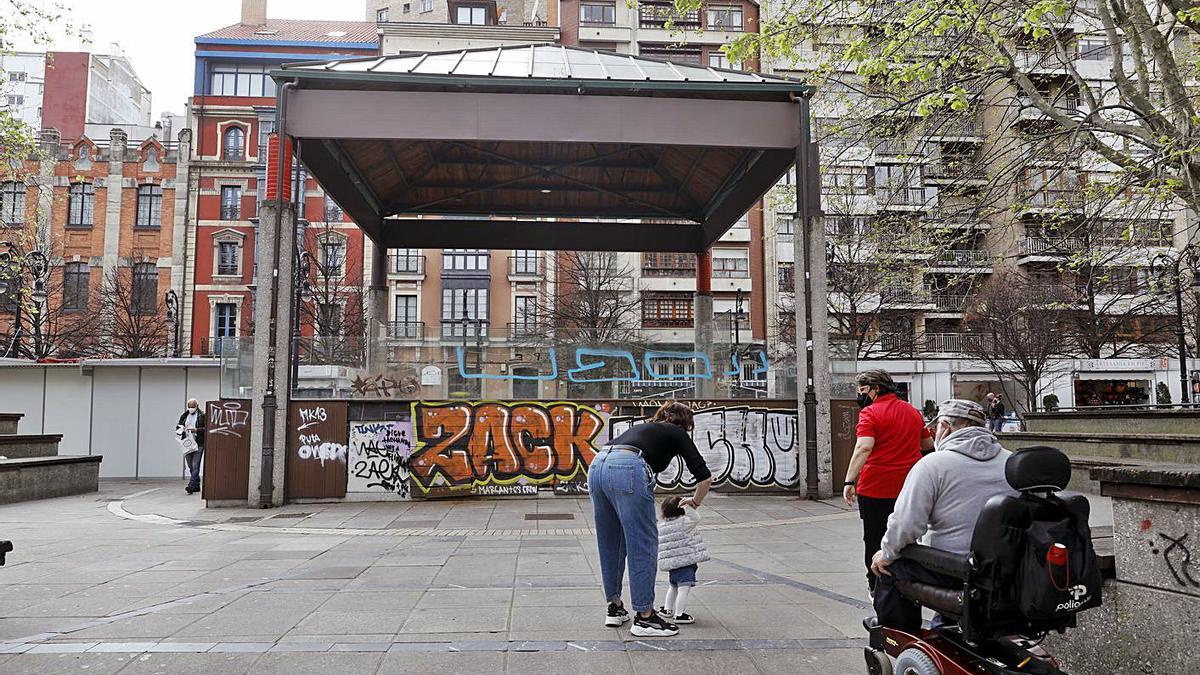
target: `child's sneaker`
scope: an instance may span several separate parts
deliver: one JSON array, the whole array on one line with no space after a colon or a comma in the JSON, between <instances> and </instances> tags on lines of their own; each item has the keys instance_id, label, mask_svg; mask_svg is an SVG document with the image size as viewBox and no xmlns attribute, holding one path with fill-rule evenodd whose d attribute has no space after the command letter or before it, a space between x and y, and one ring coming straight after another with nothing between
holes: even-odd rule
<instances>
[{"instance_id":1,"label":"child's sneaker","mask_svg":"<svg viewBox=\"0 0 1200 675\"><path fill-rule=\"evenodd\" d=\"M655 610L657 614L661 616L666 619L671 620L673 614L672 610L665 606L663 606Z\"/></svg>"},{"instance_id":2,"label":"child's sneaker","mask_svg":"<svg viewBox=\"0 0 1200 675\"><path fill-rule=\"evenodd\" d=\"M687 613L683 613L673 617L673 622L680 625L687 624L693 624L695 621L693 616Z\"/></svg>"},{"instance_id":3,"label":"child's sneaker","mask_svg":"<svg viewBox=\"0 0 1200 675\"><path fill-rule=\"evenodd\" d=\"M669 622L656 613L652 613L649 617L643 617L639 615L635 618L631 631L632 635L640 637L666 637L676 635L679 631L678 627L674 624Z\"/></svg>"},{"instance_id":4,"label":"child's sneaker","mask_svg":"<svg viewBox=\"0 0 1200 675\"><path fill-rule=\"evenodd\" d=\"M630 618L629 613L623 606L619 606L614 603L609 603L605 620L605 626L610 627L618 627L624 624Z\"/></svg>"}]
</instances>

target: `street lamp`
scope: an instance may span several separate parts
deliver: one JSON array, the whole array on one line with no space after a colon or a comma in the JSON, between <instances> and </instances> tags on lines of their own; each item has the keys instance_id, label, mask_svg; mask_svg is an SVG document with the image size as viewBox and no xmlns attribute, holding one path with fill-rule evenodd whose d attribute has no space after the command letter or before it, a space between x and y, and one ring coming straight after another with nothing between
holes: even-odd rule
<instances>
[{"instance_id":1,"label":"street lamp","mask_svg":"<svg viewBox=\"0 0 1200 675\"><path fill-rule=\"evenodd\" d=\"M21 351L22 313L21 294L22 268L28 269L34 282L31 298L34 303L34 314L40 313L40 308L47 298L45 287L45 279L48 268L48 261L44 254L35 250L25 254L14 243L0 240L0 297L11 291L15 298L14 321L14 338L10 346L4 353L5 357L19 358ZM10 285L10 280L16 282Z\"/></svg>"},{"instance_id":2,"label":"street lamp","mask_svg":"<svg viewBox=\"0 0 1200 675\"><path fill-rule=\"evenodd\" d=\"M164 296L167 318L172 327L172 357L179 358L180 324L179 299L177 293L173 290L168 290Z\"/></svg>"},{"instance_id":3,"label":"street lamp","mask_svg":"<svg viewBox=\"0 0 1200 675\"><path fill-rule=\"evenodd\" d=\"M1191 274L1191 286L1193 290L1200 290L1200 248L1190 243L1174 256L1163 253L1154 257L1151 262L1151 273L1157 278L1159 290L1164 292L1169 285L1173 286L1177 320L1176 333L1178 341L1180 373L1181 396L1180 401L1185 404L1190 403L1189 382L1187 367L1187 347L1183 308L1183 275L1185 271L1182 265L1186 262Z\"/></svg>"},{"instance_id":4,"label":"street lamp","mask_svg":"<svg viewBox=\"0 0 1200 675\"><path fill-rule=\"evenodd\" d=\"M301 330L301 322L300 317L303 303L313 301L313 291L309 281L312 263L311 256L307 250L297 249L298 263L296 267L296 285L292 340L292 388L296 388L298 384L298 379Z\"/></svg>"},{"instance_id":5,"label":"street lamp","mask_svg":"<svg viewBox=\"0 0 1200 675\"><path fill-rule=\"evenodd\" d=\"M739 360L742 355L740 347L740 324L743 314L744 293L740 286L736 291L734 308L730 312L731 315L730 322L732 337L731 354L731 365L737 366L737 370L734 374L734 382L736 390L741 388L741 365Z\"/></svg>"}]
</instances>

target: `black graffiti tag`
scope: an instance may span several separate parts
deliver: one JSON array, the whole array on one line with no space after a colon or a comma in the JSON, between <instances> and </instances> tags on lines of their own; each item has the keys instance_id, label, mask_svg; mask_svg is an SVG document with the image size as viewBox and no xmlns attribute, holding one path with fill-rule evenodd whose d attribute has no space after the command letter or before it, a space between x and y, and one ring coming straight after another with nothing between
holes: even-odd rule
<instances>
[{"instance_id":1,"label":"black graffiti tag","mask_svg":"<svg viewBox=\"0 0 1200 675\"><path fill-rule=\"evenodd\" d=\"M1188 533L1184 533L1176 539L1159 531L1158 535L1171 543L1161 552L1171 574L1180 585L1186 587L1191 586L1200 587L1200 582L1191 576L1191 552L1183 541L1188 538ZM1177 549L1182 556L1177 566L1172 560L1171 552Z\"/></svg>"}]
</instances>

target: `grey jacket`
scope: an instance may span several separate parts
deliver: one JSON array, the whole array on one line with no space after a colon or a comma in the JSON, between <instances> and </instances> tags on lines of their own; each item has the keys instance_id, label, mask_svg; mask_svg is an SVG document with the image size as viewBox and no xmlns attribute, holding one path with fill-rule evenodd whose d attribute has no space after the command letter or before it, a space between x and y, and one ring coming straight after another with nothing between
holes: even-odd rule
<instances>
[{"instance_id":1,"label":"grey jacket","mask_svg":"<svg viewBox=\"0 0 1200 675\"><path fill-rule=\"evenodd\" d=\"M987 500L996 495L1017 494L1007 483L1004 471L1006 462L1011 452L1002 448L992 433L981 427L970 427L953 432L937 446L937 451L924 456L908 474L887 527L881 546L885 561L894 561L903 548L918 541L932 547L963 554L968 553L976 521Z\"/></svg>"},{"instance_id":2,"label":"grey jacket","mask_svg":"<svg viewBox=\"0 0 1200 675\"><path fill-rule=\"evenodd\" d=\"M659 535L659 570L669 571L708 561L710 557L704 543L696 531L700 518L694 509L685 509L685 515L660 521L658 525Z\"/></svg>"}]
</instances>

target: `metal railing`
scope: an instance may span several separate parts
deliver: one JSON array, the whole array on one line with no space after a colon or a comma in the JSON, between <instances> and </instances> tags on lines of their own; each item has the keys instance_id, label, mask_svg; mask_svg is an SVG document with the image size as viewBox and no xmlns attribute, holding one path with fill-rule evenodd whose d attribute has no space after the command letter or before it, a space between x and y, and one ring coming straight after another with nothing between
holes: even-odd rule
<instances>
[{"instance_id":1,"label":"metal railing","mask_svg":"<svg viewBox=\"0 0 1200 675\"><path fill-rule=\"evenodd\" d=\"M401 339L416 340L425 338L425 323L418 321L393 321L388 324L388 336L395 339Z\"/></svg>"},{"instance_id":2,"label":"metal railing","mask_svg":"<svg viewBox=\"0 0 1200 675\"><path fill-rule=\"evenodd\" d=\"M990 266L991 260L988 251L966 249L964 250L944 250L936 252L933 262L934 266L941 267L983 267Z\"/></svg>"},{"instance_id":3,"label":"metal railing","mask_svg":"<svg viewBox=\"0 0 1200 675\"><path fill-rule=\"evenodd\" d=\"M465 323L461 320L442 320L441 325L441 338L446 339L456 338L460 340L466 338L469 346L477 340L487 343L489 332L489 321L471 320Z\"/></svg>"},{"instance_id":4,"label":"metal railing","mask_svg":"<svg viewBox=\"0 0 1200 675\"><path fill-rule=\"evenodd\" d=\"M230 336L228 337L205 337L200 339L199 346L196 356L205 357L218 357L228 352L238 350L240 338Z\"/></svg>"},{"instance_id":5,"label":"metal railing","mask_svg":"<svg viewBox=\"0 0 1200 675\"><path fill-rule=\"evenodd\" d=\"M389 267L392 273L397 274L416 275L420 275L424 274L425 264L425 255L399 254L394 254L389 256L391 259Z\"/></svg>"},{"instance_id":6,"label":"metal railing","mask_svg":"<svg viewBox=\"0 0 1200 675\"><path fill-rule=\"evenodd\" d=\"M887 155L891 156L910 155L916 155L918 152L918 144L916 140L907 138L886 138L877 140L874 146L874 151L876 155Z\"/></svg>"},{"instance_id":7,"label":"metal railing","mask_svg":"<svg viewBox=\"0 0 1200 675\"><path fill-rule=\"evenodd\" d=\"M1078 239L1068 238L1058 238L1052 239L1041 237L1027 237L1020 242L1020 255L1052 255L1065 256L1081 249L1081 244Z\"/></svg>"},{"instance_id":8,"label":"metal railing","mask_svg":"<svg viewBox=\"0 0 1200 675\"><path fill-rule=\"evenodd\" d=\"M876 189L876 198L881 206L895 205L910 206L925 206L932 207L937 205L938 192L936 188L928 187L902 187L898 188L888 187L881 187Z\"/></svg>"},{"instance_id":9,"label":"metal railing","mask_svg":"<svg viewBox=\"0 0 1200 675\"><path fill-rule=\"evenodd\" d=\"M642 271L642 276L647 277L694 277L696 273L696 266L686 267L657 267L659 266L649 267L643 266Z\"/></svg>"},{"instance_id":10,"label":"metal railing","mask_svg":"<svg viewBox=\"0 0 1200 675\"><path fill-rule=\"evenodd\" d=\"M241 207L236 205L234 206L222 205L220 212L220 219L224 221L235 221L241 219Z\"/></svg>"},{"instance_id":11,"label":"metal railing","mask_svg":"<svg viewBox=\"0 0 1200 675\"><path fill-rule=\"evenodd\" d=\"M1021 194L1022 200L1027 201L1029 206L1033 208L1068 208L1075 209L1082 208L1084 201L1084 194L1078 189L1050 189L1034 190L1022 189Z\"/></svg>"},{"instance_id":12,"label":"metal railing","mask_svg":"<svg viewBox=\"0 0 1200 675\"><path fill-rule=\"evenodd\" d=\"M967 333L924 333L923 338L923 350L928 353L950 353L957 354L964 353L975 337Z\"/></svg>"}]
</instances>

